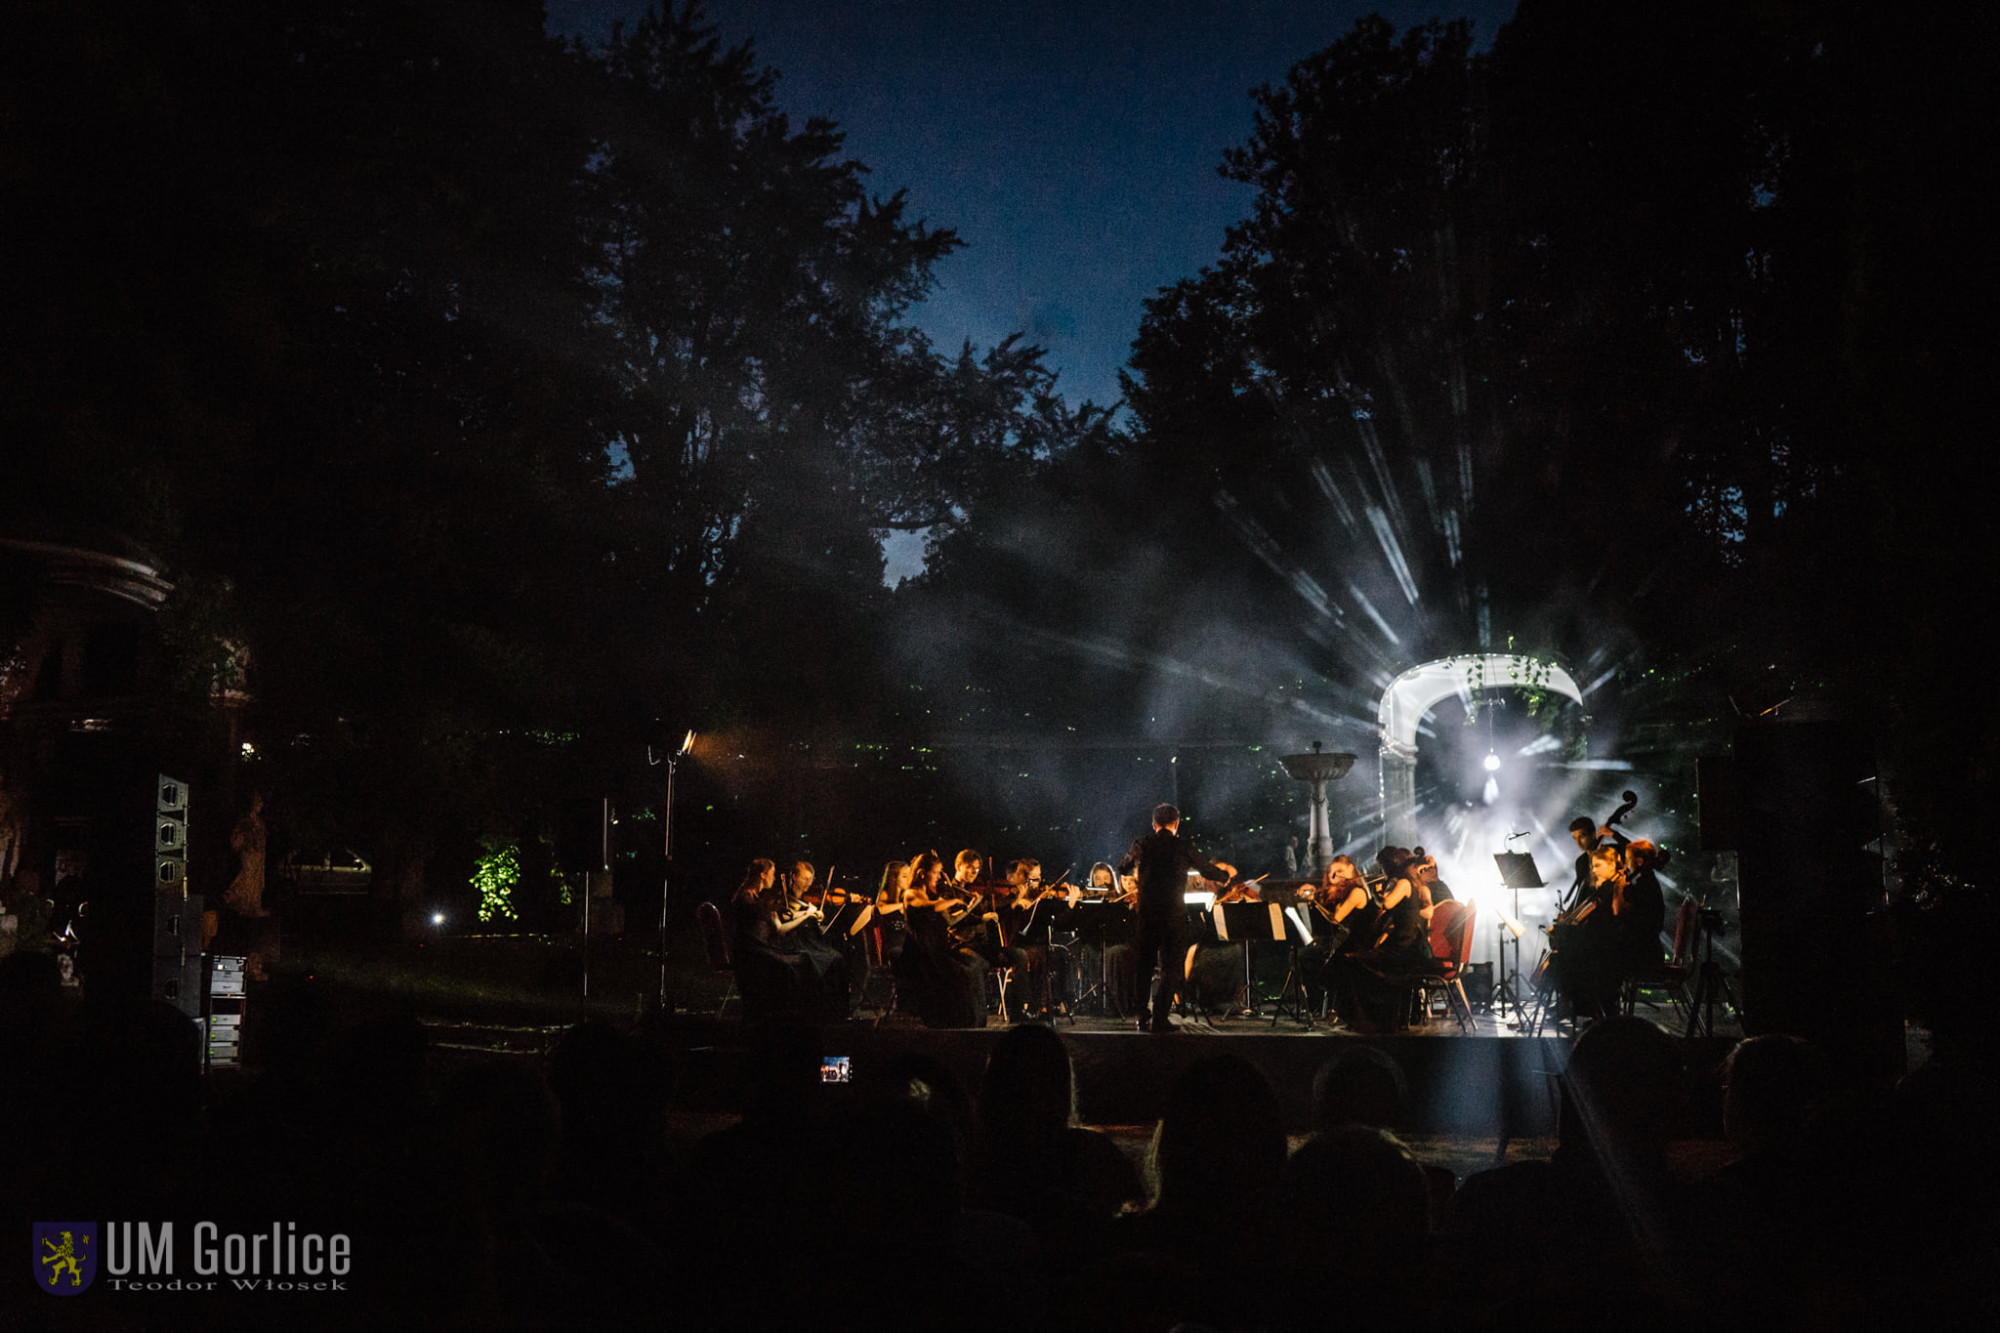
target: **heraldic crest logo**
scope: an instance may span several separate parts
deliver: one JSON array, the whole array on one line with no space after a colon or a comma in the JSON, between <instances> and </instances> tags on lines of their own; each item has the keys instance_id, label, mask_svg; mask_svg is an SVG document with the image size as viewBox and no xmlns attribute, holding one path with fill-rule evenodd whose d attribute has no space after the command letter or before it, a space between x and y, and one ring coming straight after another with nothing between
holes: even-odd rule
<instances>
[{"instance_id":1,"label":"heraldic crest logo","mask_svg":"<svg viewBox=\"0 0 2000 1333\"><path fill-rule=\"evenodd\" d=\"M52 1295L78 1295L91 1286L97 1271L96 1244L97 1229L91 1222L54 1222L34 1224L34 1247L38 1285Z\"/></svg>"}]
</instances>

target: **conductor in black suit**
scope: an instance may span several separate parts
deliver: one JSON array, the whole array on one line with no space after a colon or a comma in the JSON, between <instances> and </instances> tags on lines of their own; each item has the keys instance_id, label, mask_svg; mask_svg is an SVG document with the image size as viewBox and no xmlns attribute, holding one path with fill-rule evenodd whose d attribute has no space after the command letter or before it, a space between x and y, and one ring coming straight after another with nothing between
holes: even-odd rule
<instances>
[{"instance_id":1,"label":"conductor in black suit","mask_svg":"<svg viewBox=\"0 0 2000 1333\"><path fill-rule=\"evenodd\" d=\"M1179 836L1180 811L1172 804L1160 804L1153 813L1153 832L1135 841L1120 864L1120 873L1136 873L1138 884L1138 948L1139 986L1143 1002L1146 981L1157 960L1159 977L1152 993L1150 1019L1143 1008L1137 1020L1140 1031L1169 1032L1168 1009L1183 980L1185 893L1189 870L1199 871L1206 878L1225 882L1235 877L1235 868L1225 863L1211 862L1197 853L1190 840Z\"/></svg>"}]
</instances>

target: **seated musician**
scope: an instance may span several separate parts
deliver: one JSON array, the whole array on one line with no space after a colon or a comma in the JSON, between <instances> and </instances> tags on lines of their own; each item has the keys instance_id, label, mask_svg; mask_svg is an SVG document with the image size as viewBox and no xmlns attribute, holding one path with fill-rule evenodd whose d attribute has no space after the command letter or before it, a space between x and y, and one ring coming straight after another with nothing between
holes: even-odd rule
<instances>
[{"instance_id":1,"label":"seated musician","mask_svg":"<svg viewBox=\"0 0 2000 1333\"><path fill-rule=\"evenodd\" d=\"M1217 904L1224 903L1255 902L1260 901L1262 896L1259 881L1239 881L1226 886L1203 880L1202 887L1204 891L1218 891L1215 900Z\"/></svg>"},{"instance_id":2,"label":"seated musician","mask_svg":"<svg viewBox=\"0 0 2000 1333\"><path fill-rule=\"evenodd\" d=\"M903 950L907 934L907 923L903 908L904 897L914 883L914 867L910 861L892 860L885 864L872 906L873 910L866 924L867 928L878 933L879 955L885 963L893 963Z\"/></svg>"},{"instance_id":3,"label":"seated musician","mask_svg":"<svg viewBox=\"0 0 2000 1333\"><path fill-rule=\"evenodd\" d=\"M1666 921L1666 906L1657 873L1670 859L1669 853L1644 838L1629 842L1624 848L1627 871L1624 891L1613 900L1614 916L1618 923L1618 952L1627 975L1661 962L1661 935Z\"/></svg>"},{"instance_id":4,"label":"seated musician","mask_svg":"<svg viewBox=\"0 0 2000 1333\"><path fill-rule=\"evenodd\" d=\"M1305 984L1309 1008L1318 1012L1331 993L1331 970L1337 957L1368 946L1365 942L1357 943L1357 937L1372 937L1368 928L1377 914L1360 869L1350 856L1335 855L1307 898L1317 916L1313 941L1301 953L1299 961L1301 979Z\"/></svg>"},{"instance_id":5,"label":"seated musician","mask_svg":"<svg viewBox=\"0 0 2000 1333\"><path fill-rule=\"evenodd\" d=\"M1455 896L1450 888L1439 876L1436 859L1421 847L1413 848L1413 881L1424 910L1424 915L1428 920L1437 904L1454 900Z\"/></svg>"},{"instance_id":6,"label":"seated musician","mask_svg":"<svg viewBox=\"0 0 2000 1333\"><path fill-rule=\"evenodd\" d=\"M1204 912L1189 906L1190 929L1201 923L1186 951L1183 963L1183 992L1187 1005L1197 1010L1211 1013L1221 1011L1237 1017L1250 1011L1236 1002L1247 1005L1252 996L1245 993L1245 943L1223 939L1215 928L1216 909L1225 904L1260 901L1260 893L1257 884L1189 876L1186 892L1214 895L1212 905Z\"/></svg>"},{"instance_id":7,"label":"seated musician","mask_svg":"<svg viewBox=\"0 0 2000 1333\"><path fill-rule=\"evenodd\" d=\"M1104 1012L1123 1017L1135 1013L1138 1006L1136 994L1137 952L1131 939L1085 943L1078 960L1085 985L1102 984ZM1120 877L1111 863L1099 861L1091 867L1083 898L1093 901L1130 907L1136 905L1136 876Z\"/></svg>"},{"instance_id":8,"label":"seated musician","mask_svg":"<svg viewBox=\"0 0 2000 1333\"><path fill-rule=\"evenodd\" d=\"M1564 999L1577 1018L1599 1018L1618 1012L1621 983L1628 970L1624 953L1627 945L1618 918L1626 887L1625 865L1620 849L1606 841L1588 852L1590 884L1585 894L1566 911L1551 932L1554 971Z\"/></svg>"},{"instance_id":9,"label":"seated musician","mask_svg":"<svg viewBox=\"0 0 2000 1333\"><path fill-rule=\"evenodd\" d=\"M856 972L842 940L829 939L824 932L825 912L823 891L817 898L813 895L816 878L816 868L808 861L798 860L786 878L785 914L803 917L788 935L813 970L822 1016L844 1019L849 1016L852 979Z\"/></svg>"},{"instance_id":10,"label":"seated musician","mask_svg":"<svg viewBox=\"0 0 2000 1333\"><path fill-rule=\"evenodd\" d=\"M1081 896L1080 888L1070 885L1066 893L1045 889L1040 862L1026 857L1012 863L1005 882L1014 890L1002 910L1008 944L1001 949L1002 962L1011 970L1008 1001L1011 1019L1047 1017L1053 988L1058 1005L1068 998L1060 993L1068 968L1068 950L1053 943L1052 931L1067 922Z\"/></svg>"},{"instance_id":11,"label":"seated musician","mask_svg":"<svg viewBox=\"0 0 2000 1333\"><path fill-rule=\"evenodd\" d=\"M1376 860L1388 883L1381 896L1381 908L1369 946L1340 958L1333 972L1341 1019L1353 1031L1368 1033L1390 1032L1397 1026L1397 1008L1408 995L1409 975L1432 962L1427 928L1410 874L1411 855L1407 849L1385 846Z\"/></svg>"},{"instance_id":12,"label":"seated musician","mask_svg":"<svg viewBox=\"0 0 2000 1333\"><path fill-rule=\"evenodd\" d=\"M955 856L951 878L941 891L942 896L949 897L970 905L974 908L954 929L954 937L960 945L978 954L988 967L1002 966L998 909L986 899L989 891L980 884L983 861L982 855L971 849L964 849Z\"/></svg>"},{"instance_id":13,"label":"seated musician","mask_svg":"<svg viewBox=\"0 0 2000 1333\"><path fill-rule=\"evenodd\" d=\"M913 883L903 892L902 905L909 932L898 970L898 983L912 995L921 1020L931 1027L984 1027L986 961L954 939L953 932L975 909L973 905L944 894L943 862L933 853L926 852L913 860Z\"/></svg>"},{"instance_id":14,"label":"seated musician","mask_svg":"<svg viewBox=\"0 0 2000 1333\"><path fill-rule=\"evenodd\" d=\"M782 888L778 887L775 863L766 858L753 859L730 901L731 957L746 1012L755 1019L806 1016L818 1008L817 974L790 936L811 918L804 911L786 914Z\"/></svg>"}]
</instances>

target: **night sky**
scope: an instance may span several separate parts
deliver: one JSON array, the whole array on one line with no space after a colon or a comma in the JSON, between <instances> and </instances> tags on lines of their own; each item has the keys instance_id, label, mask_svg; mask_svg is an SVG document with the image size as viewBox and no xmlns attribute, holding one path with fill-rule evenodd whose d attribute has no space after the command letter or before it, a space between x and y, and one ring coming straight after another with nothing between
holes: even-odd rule
<instances>
[{"instance_id":1,"label":"night sky","mask_svg":"<svg viewBox=\"0 0 2000 1333\"><path fill-rule=\"evenodd\" d=\"M1368 12L1380 12L1400 28L1441 13L1435 4L1242 0L1237 3L920 3L915 0L715 0L706 11L728 41L753 40L760 62L779 70L778 102L797 118L824 114L846 130L848 151L871 168L875 193L908 189L913 215L956 229L967 245L941 267L939 289L915 317L940 346L954 348L967 336L982 348L1017 330L1048 349L1067 398L1111 403L1148 295L1216 259L1226 226L1246 210L1253 192L1216 175L1222 152L1246 139L1252 122L1251 89L1282 80L1291 64L1340 37ZM594 39L646 12L645 0L546 0L551 31ZM1462 0L1443 14L1470 16L1482 48L1516 9L1512 0Z\"/></svg>"}]
</instances>

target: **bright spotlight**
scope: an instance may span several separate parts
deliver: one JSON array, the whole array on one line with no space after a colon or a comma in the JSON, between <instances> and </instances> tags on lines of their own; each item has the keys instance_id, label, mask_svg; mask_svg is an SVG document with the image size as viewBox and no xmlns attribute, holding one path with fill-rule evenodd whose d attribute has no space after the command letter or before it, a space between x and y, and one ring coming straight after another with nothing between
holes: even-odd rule
<instances>
[{"instance_id":1,"label":"bright spotlight","mask_svg":"<svg viewBox=\"0 0 2000 1333\"><path fill-rule=\"evenodd\" d=\"M1497 772L1501 766L1501 761L1497 753L1489 751L1483 762L1485 770L1489 772Z\"/></svg>"},{"instance_id":2,"label":"bright spotlight","mask_svg":"<svg viewBox=\"0 0 2000 1333\"><path fill-rule=\"evenodd\" d=\"M433 912L431 920L433 925L442 926L446 919L445 913L440 911Z\"/></svg>"}]
</instances>

